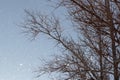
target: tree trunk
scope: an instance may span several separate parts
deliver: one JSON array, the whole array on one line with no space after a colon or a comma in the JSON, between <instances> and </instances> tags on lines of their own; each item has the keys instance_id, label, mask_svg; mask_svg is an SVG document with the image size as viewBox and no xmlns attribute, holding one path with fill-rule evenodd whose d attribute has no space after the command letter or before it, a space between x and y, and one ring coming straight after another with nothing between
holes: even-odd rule
<instances>
[{"instance_id":1,"label":"tree trunk","mask_svg":"<svg viewBox=\"0 0 120 80\"><path fill-rule=\"evenodd\" d=\"M116 62L117 60L116 50L115 43L115 37L114 32L115 34L114 26L112 18L112 14L110 10L110 1L109 0L105 0L105 4L107 7L106 6L107 12L107 14L110 25L110 31L111 43L112 43L111 46L113 58L114 74L114 80L119 80L118 69L118 63Z\"/></svg>"}]
</instances>

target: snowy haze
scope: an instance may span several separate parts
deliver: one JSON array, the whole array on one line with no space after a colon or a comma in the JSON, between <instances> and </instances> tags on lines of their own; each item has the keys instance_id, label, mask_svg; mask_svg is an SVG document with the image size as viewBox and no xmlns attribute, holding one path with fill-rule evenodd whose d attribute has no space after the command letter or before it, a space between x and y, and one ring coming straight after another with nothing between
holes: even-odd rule
<instances>
[{"instance_id":1,"label":"snowy haze","mask_svg":"<svg viewBox=\"0 0 120 80\"><path fill-rule=\"evenodd\" d=\"M50 40L48 40L42 36L40 37L42 38L38 38L34 41L32 41L25 35L23 35L21 29L18 25L24 20L25 16L24 9L42 11L43 13L46 12L51 12L52 9L46 1L47 0L0 0L0 80L37 80L39 79L34 78L36 77L36 73L34 73L34 72L41 63L40 62L39 58L48 58L46 57L54 53L54 47L52 42L47 42ZM42 76L44 77L40 77L39 80L45 80L49 80L48 77L50 76Z\"/></svg>"}]
</instances>

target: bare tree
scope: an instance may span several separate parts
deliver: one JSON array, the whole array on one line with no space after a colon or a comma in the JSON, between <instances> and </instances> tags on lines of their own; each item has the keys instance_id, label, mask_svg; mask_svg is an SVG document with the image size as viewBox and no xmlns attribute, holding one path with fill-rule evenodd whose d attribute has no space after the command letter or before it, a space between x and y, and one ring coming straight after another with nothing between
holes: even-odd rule
<instances>
[{"instance_id":1,"label":"bare tree","mask_svg":"<svg viewBox=\"0 0 120 80\"><path fill-rule=\"evenodd\" d=\"M26 11L29 17L28 19L23 26L27 32L32 33L34 37L38 35L36 34L42 33L46 35L57 43L57 46L62 47L63 50L64 48L64 54L61 56L55 56L54 60L49 62L45 62L45 66L41 67L39 71L40 73L57 72L61 73L61 75L65 76L66 79L73 80L78 79L89 80L87 79L96 80L112 80L109 78L114 78L114 80L119 80L120 74L120 69L119 71L120 65L120 15L120 1L118 0L61 0L60 2L60 6L63 6L67 8L69 16L73 22L74 25L70 27L73 27L77 30L73 30L73 32L76 32L78 38L76 39L73 35L69 36L65 35L63 28L65 28L60 25L59 19L54 16L51 17L49 16L38 14L34 14L28 11Z\"/></svg>"}]
</instances>

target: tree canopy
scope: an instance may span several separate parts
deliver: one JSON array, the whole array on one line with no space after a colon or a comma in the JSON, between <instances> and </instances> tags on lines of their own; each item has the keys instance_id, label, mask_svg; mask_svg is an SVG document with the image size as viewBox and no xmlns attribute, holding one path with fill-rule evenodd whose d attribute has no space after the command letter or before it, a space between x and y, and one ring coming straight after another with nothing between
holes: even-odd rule
<instances>
[{"instance_id":1,"label":"tree canopy","mask_svg":"<svg viewBox=\"0 0 120 80\"><path fill-rule=\"evenodd\" d=\"M58 47L63 49L64 51L62 55L60 55L54 56L53 60L45 62L43 67L42 65L39 70L39 74L44 73L60 73L60 75L62 75L65 80L110 80L114 79L115 80L119 80L120 78L120 0L59 0L59 7L64 6L67 10L70 18L73 24L72 26L69 26L74 28L72 31L76 33L77 38L74 37L74 35L67 36L63 33L66 31L62 28L64 28L61 24L58 18L54 16L48 16L40 13L34 14L29 11L25 11L29 17L25 23L22 27L29 33L33 35L35 37L39 34L41 33L52 39ZM63 80L62 77L61 80Z\"/></svg>"}]
</instances>

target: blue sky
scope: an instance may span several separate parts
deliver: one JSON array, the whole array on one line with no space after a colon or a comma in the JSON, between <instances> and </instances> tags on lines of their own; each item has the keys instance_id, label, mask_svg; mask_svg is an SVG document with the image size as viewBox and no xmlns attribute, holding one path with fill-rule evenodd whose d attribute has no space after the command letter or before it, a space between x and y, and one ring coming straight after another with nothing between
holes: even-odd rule
<instances>
[{"instance_id":1,"label":"blue sky","mask_svg":"<svg viewBox=\"0 0 120 80\"><path fill-rule=\"evenodd\" d=\"M54 48L54 44L48 40L43 36L42 36L34 41L31 41L27 36L22 34L22 30L21 29L18 25L24 20L25 16L24 9L35 10L40 11L43 13L48 13L52 11L53 9L52 7L48 6L51 3L46 3L46 0L0 0L0 80L38 80L35 78L36 74L33 71L37 69L37 67L41 64L39 58L43 58L47 59L49 55L50 55L57 52ZM39 80L49 80L46 75L42 77L40 77ZM62 10L60 14L59 12L58 15L61 15L62 12Z\"/></svg>"}]
</instances>

